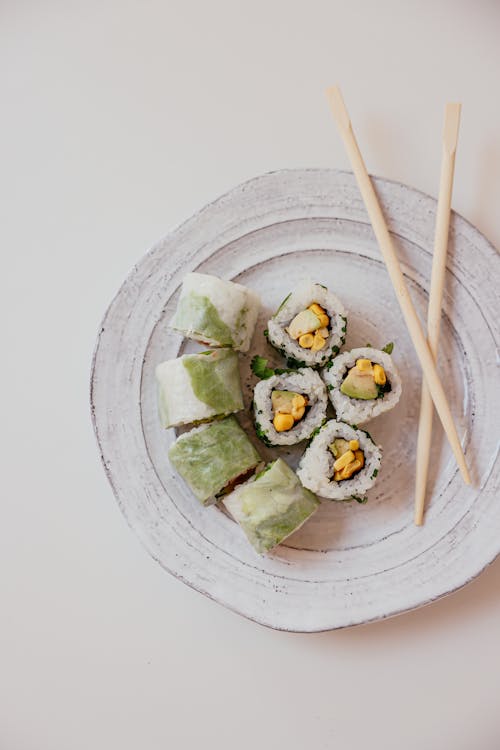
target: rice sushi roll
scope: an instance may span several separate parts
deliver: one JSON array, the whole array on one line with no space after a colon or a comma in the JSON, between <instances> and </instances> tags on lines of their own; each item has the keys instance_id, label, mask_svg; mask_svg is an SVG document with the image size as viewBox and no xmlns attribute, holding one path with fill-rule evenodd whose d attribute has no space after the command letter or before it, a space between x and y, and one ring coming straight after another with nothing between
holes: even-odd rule
<instances>
[{"instance_id":1,"label":"rice sushi roll","mask_svg":"<svg viewBox=\"0 0 500 750\"><path fill-rule=\"evenodd\" d=\"M302 486L294 472L280 457L268 466L252 480L240 486L223 500L225 507L242 528L252 546L260 553L268 552L298 529L317 509L320 503L314 494Z\"/></svg>"},{"instance_id":2,"label":"rice sushi roll","mask_svg":"<svg viewBox=\"0 0 500 750\"><path fill-rule=\"evenodd\" d=\"M254 418L257 435L266 444L272 446L296 444L310 437L314 430L325 421L328 399L325 385L318 373L308 367L294 371L279 371L256 384L253 398Z\"/></svg>"},{"instance_id":3,"label":"rice sushi roll","mask_svg":"<svg viewBox=\"0 0 500 750\"><path fill-rule=\"evenodd\" d=\"M239 374L238 355L233 350L224 348L186 355L159 364L156 369L156 377L158 385L159 414L161 423L164 428L205 421L220 416L225 416L243 409L243 401Z\"/></svg>"},{"instance_id":4,"label":"rice sushi roll","mask_svg":"<svg viewBox=\"0 0 500 750\"><path fill-rule=\"evenodd\" d=\"M170 326L187 337L209 346L230 347L243 352L249 349L260 307L260 298L256 293L242 285L213 276L199 273L189 273L184 278L176 312Z\"/></svg>"},{"instance_id":5,"label":"rice sushi roll","mask_svg":"<svg viewBox=\"0 0 500 750\"><path fill-rule=\"evenodd\" d=\"M339 299L321 284L304 281L286 297L272 318L268 321L267 336L269 341L288 361L292 365L297 367L308 366L317 368L325 365L336 356L345 340L347 320L344 308Z\"/></svg>"},{"instance_id":6,"label":"rice sushi roll","mask_svg":"<svg viewBox=\"0 0 500 750\"><path fill-rule=\"evenodd\" d=\"M179 436L169 451L170 462L185 481L202 504L209 505L219 497L231 491L239 483L248 479L261 461L258 453L233 416L197 427Z\"/></svg>"},{"instance_id":7,"label":"rice sushi roll","mask_svg":"<svg viewBox=\"0 0 500 750\"><path fill-rule=\"evenodd\" d=\"M394 407L399 401L402 389L401 379L390 355L392 344L388 344L385 351L369 347L357 348L339 355L323 373L331 401L335 409L337 419L356 424L363 424Z\"/></svg>"},{"instance_id":8,"label":"rice sushi roll","mask_svg":"<svg viewBox=\"0 0 500 750\"><path fill-rule=\"evenodd\" d=\"M338 501L355 500L366 503L366 493L374 484L381 465L382 451L373 441L368 433L342 422L330 420L316 434L302 457L297 474L303 486L325 498Z\"/></svg>"}]
</instances>

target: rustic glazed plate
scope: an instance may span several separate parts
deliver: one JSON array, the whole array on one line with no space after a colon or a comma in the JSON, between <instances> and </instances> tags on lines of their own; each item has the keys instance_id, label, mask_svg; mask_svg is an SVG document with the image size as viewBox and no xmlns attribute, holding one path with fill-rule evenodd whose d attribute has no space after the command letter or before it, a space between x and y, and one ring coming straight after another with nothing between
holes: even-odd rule
<instances>
[{"instance_id":1,"label":"rustic glazed plate","mask_svg":"<svg viewBox=\"0 0 500 750\"><path fill-rule=\"evenodd\" d=\"M159 243L138 263L109 307L100 330L94 358L91 389L93 419L104 466L123 514L152 556L169 572L227 607L266 626L291 631L319 631L363 623L418 607L459 588L481 572L500 552L499 474L496 459L500 405L497 374L498 315L498 255L484 237L461 217L453 215L442 325L442 343L439 366L474 479L473 488L464 487L439 424L435 422L429 481L430 499L424 528L413 526L415 450L420 387L420 371L352 174L333 170L278 171L249 181L210 204ZM237 281L260 292L264 306L250 354L240 358L248 405L252 382L249 365L253 353L267 354L277 362L263 335L266 319L297 281L306 276L329 286L342 299L348 311L347 347L395 342L394 357L403 377L403 396L397 408L370 423L369 430L384 450L383 467L367 504L323 502L317 514L273 554L262 558L251 549L238 526L217 507L202 508L169 465L166 452L176 433L161 430L157 416L154 370L158 362L197 348L169 330L183 275L194 270ZM402 185L376 178L375 185L391 229L413 300L423 317L427 305L436 207L434 199ZM304 447L280 452L294 467ZM240 419L255 439L248 416L242 412ZM266 458L279 454L255 442Z\"/></svg>"}]
</instances>

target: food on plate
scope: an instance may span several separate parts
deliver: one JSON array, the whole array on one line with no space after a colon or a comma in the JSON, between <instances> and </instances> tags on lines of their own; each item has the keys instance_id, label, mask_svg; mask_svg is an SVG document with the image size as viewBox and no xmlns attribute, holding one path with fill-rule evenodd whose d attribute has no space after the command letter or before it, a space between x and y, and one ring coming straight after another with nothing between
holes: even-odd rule
<instances>
[{"instance_id":1,"label":"food on plate","mask_svg":"<svg viewBox=\"0 0 500 750\"><path fill-rule=\"evenodd\" d=\"M194 354L184 355L176 359L163 362L156 367L156 376L158 387L159 411L161 424L165 428L204 421L220 416L226 416L242 409L243 405L237 353L230 349L222 348Z\"/></svg>"},{"instance_id":2,"label":"food on plate","mask_svg":"<svg viewBox=\"0 0 500 750\"><path fill-rule=\"evenodd\" d=\"M235 521L239 523L253 547L260 553L269 551L282 542L295 531L315 512L319 505L319 501L313 493L302 486L294 472L282 459L278 458L250 481L238 487L222 501Z\"/></svg>"},{"instance_id":3,"label":"food on plate","mask_svg":"<svg viewBox=\"0 0 500 750\"><path fill-rule=\"evenodd\" d=\"M268 321L267 336L270 343L287 358L288 362L298 367L304 366L315 367L325 366L337 354L345 339L347 320L344 308L340 300L323 285L304 280L285 298L272 318Z\"/></svg>"},{"instance_id":4,"label":"food on plate","mask_svg":"<svg viewBox=\"0 0 500 750\"><path fill-rule=\"evenodd\" d=\"M347 423L361 424L395 406L401 394L401 382L391 357L392 344L381 351L368 346L338 355L346 334L346 315L342 303L323 285L304 280L288 295L269 322L266 334L271 344L287 358L288 368L272 368L264 357L254 355L250 368L260 380L254 388L253 407L256 434L269 447L291 446L310 439L296 473L280 457L265 466L253 444L232 414L244 408L240 379L238 351L248 352L260 307L259 296L241 285L203 274L192 273L185 277L172 327L190 338L219 348L183 356L159 364L156 369L161 426L167 428L192 424L193 428L177 437L169 450L169 461L204 506L221 501L259 553L269 552L300 527L319 507L318 495L331 500L366 502L366 493L375 482L381 463L381 452L368 433ZM334 405L337 420L327 421L328 396Z\"/></svg>"},{"instance_id":5,"label":"food on plate","mask_svg":"<svg viewBox=\"0 0 500 750\"><path fill-rule=\"evenodd\" d=\"M330 420L318 430L302 457L297 474L303 486L325 498L341 501L355 499L359 502L366 502L366 491L373 486L380 469L382 455L380 447L376 445L368 433L342 422Z\"/></svg>"},{"instance_id":6,"label":"food on plate","mask_svg":"<svg viewBox=\"0 0 500 750\"><path fill-rule=\"evenodd\" d=\"M234 417L230 416L195 428L179 436L169 450L169 458L171 463L189 486L197 498L205 505L209 505L224 495L232 491L236 485L250 478L254 471L261 461L258 453Z\"/></svg>"},{"instance_id":7,"label":"food on plate","mask_svg":"<svg viewBox=\"0 0 500 750\"><path fill-rule=\"evenodd\" d=\"M256 384L253 397L254 418L257 435L266 445L293 445L310 437L312 432L325 421L328 399L325 385L318 373L308 367L296 371L274 370L267 368L267 361L259 357L255 357L252 364L254 372L262 371L262 362L267 372L272 373Z\"/></svg>"},{"instance_id":8,"label":"food on plate","mask_svg":"<svg viewBox=\"0 0 500 750\"><path fill-rule=\"evenodd\" d=\"M209 346L230 347L243 353L249 349L260 307L260 298L255 292L237 283L220 279L214 276L200 273L192 273L185 275L176 312L170 326L187 337Z\"/></svg>"},{"instance_id":9,"label":"food on plate","mask_svg":"<svg viewBox=\"0 0 500 750\"><path fill-rule=\"evenodd\" d=\"M390 353L392 352L392 344L388 344L383 351L370 347L357 348L339 355L323 372L323 377L327 385L329 396L336 412L337 419L356 424L363 424L394 407L399 401L402 389L401 380Z\"/></svg>"}]
</instances>

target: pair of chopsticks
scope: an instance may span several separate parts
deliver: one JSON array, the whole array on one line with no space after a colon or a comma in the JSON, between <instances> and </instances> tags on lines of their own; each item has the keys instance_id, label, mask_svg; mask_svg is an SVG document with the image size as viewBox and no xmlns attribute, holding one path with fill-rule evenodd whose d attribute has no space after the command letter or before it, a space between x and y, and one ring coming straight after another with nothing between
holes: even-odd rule
<instances>
[{"instance_id":1,"label":"pair of chopsticks","mask_svg":"<svg viewBox=\"0 0 500 750\"><path fill-rule=\"evenodd\" d=\"M422 391L417 452L417 475L415 513L415 524L422 525L432 426L432 401L436 409L465 483L470 484L470 477L446 395L437 372L435 361L439 337L441 305L444 282L454 164L460 113L460 104L449 104L446 109L440 189L428 316L428 337L427 341L408 291L391 236L355 137L349 116L339 88L335 86L327 90L331 108L347 152L398 301L424 375Z\"/></svg>"}]
</instances>

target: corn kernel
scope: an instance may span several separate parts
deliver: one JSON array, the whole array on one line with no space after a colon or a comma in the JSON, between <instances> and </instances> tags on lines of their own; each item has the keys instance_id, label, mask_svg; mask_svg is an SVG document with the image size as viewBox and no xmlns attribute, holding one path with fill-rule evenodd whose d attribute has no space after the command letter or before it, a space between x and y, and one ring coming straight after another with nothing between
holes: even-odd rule
<instances>
[{"instance_id":1,"label":"corn kernel","mask_svg":"<svg viewBox=\"0 0 500 750\"><path fill-rule=\"evenodd\" d=\"M299 408L303 406L305 407L307 404L307 400L303 395L299 394L296 394L292 399L292 407Z\"/></svg>"},{"instance_id":2,"label":"corn kernel","mask_svg":"<svg viewBox=\"0 0 500 750\"><path fill-rule=\"evenodd\" d=\"M320 316L325 314L325 310L318 304L314 303L310 305L308 309L317 315Z\"/></svg>"},{"instance_id":3,"label":"corn kernel","mask_svg":"<svg viewBox=\"0 0 500 750\"><path fill-rule=\"evenodd\" d=\"M354 451L355 457L356 460L360 462L361 466L361 468L364 466L365 462L364 455L363 451L359 450L355 450L357 451Z\"/></svg>"},{"instance_id":4,"label":"corn kernel","mask_svg":"<svg viewBox=\"0 0 500 750\"><path fill-rule=\"evenodd\" d=\"M318 315L319 321L321 326L327 328L330 324L330 320L328 316L324 313Z\"/></svg>"},{"instance_id":5,"label":"corn kernel","mask_svg":"<svg viewBox=\"0 0 500 750\"><path fill-rule=\"evenodd\" d=\"M278 412L273 419L273 423L276 430L278 432L286 431L292 428L294 424L294 417L290 414L283 414Z\"/></svg>"},{"instance_id":6,"label":"corn kernel","mask_svg":"<svg viewBox=\"0 0 500 750\"><path fill-rule=\"evenodd\" d=\"M355 459L354 453L350 450L348 450L339 458L334 462L334 470L339 471L343 469L350 463L354 461Z\"/></svg>"},{"instance_id":7,"label":"corn kernel","mask_svg":"<svg viewBox=\"0 0 500 750\"><path fill-rule=\"evenodd\" d=\"M355 460L347 465L341 472L341 478L346 479L350 478L353 474L361 468L361 461Z\"/></svg>"},{"instance_id":8,"label":"corn kernel","mask_svg":"<svg viewBox=\"0 0 500 750\"><path fill-rule=\"evenodd\" d=\"M299 421L304 415L305 413L305 406L295 407L292 406L291 414L295 421Z\"/></svg>"},{"instance_id":9,"label":"corn kernel","mask_svg":"<svg viewBox=\"0 0 500 750\"><path fill-rule=\"evenodd\" d=\"M379 385L385 385L386 381L386 374L384 369L380 364L375 364L373 369L374 379L375 383Z\"/></svg>"},{"instance_id":10,"label":"corn kernel","mask_svg":"<svg viewBox=\"0 0 500 750\"><path fill-rule=\"evenodd\" d=\"M304 348L310 349L313 345L314 340L314 336L310 333L306 333L299 337L298 341L300 346Z\"/></svg>"},{"instance_id":11,"label":"corn kernel","mask_svg":"<svg viewBox=\"0 0 500 750\"><path fill-rule=\"evenodd\" d=\"M371 372L372 370L372 363L370 360L366 359L358 359L356 362L356 368L362 372Z\"/></svg>"},{"instance_id":12,"label":"corn kernel","mask_svg":"<svg viewBox=\"0 0 500 750\"><path fill-rule=\"evenodd\" d=\"M355 451L359 449L359 441L356 439L349 441L349 446L350 450L354 452Z\"/></svg>"},{"instance_id":13,"label":"corn kernel","mask_svg":"<svg viewBox=\"0 0 500 750\"><path fill-rule=\"evenodd\" d=\"M320 334L316 331L311 349L313 351L320 351L325 346L326 342L325 338Z\"/></svg>"},{"instance_id":14,"label":"corn kernel","mask_svg":"<svg viewBox=\"0 0 500 750\"><path fill-rule=\"evenodd\" d=\"M340 471L336 471L334 474L334 481L340 481L342 478L342 472Z\"/></svg>"}]
</instances>

